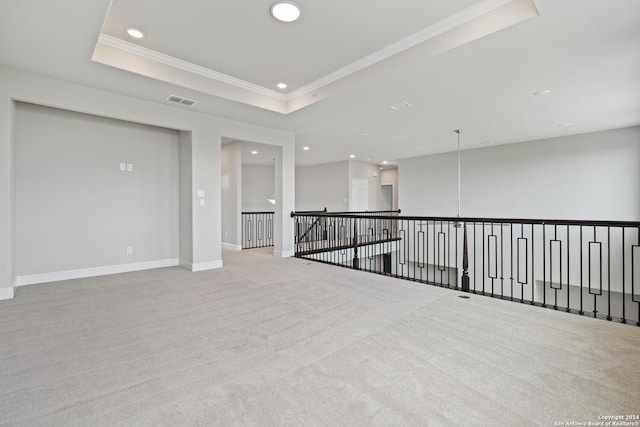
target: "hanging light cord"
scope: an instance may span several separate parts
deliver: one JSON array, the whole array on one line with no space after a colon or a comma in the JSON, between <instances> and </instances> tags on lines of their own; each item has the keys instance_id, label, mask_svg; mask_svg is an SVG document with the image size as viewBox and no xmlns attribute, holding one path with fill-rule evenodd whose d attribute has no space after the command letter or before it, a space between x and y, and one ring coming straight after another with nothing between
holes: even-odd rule
<instances>
[{"instance_id":1,"label":"hanging light cord","mask_svg":"<svg viewBox=\"0 0 640 427\"><path fill-rule=\"evenodd\" d=\"M457 134L457 186L458 204L457 217L460 218L461 204L461 163L460 159L461 155L460 146L460 135L463 129L456 129L455 131Z\"/></svg>"}]
</instances>

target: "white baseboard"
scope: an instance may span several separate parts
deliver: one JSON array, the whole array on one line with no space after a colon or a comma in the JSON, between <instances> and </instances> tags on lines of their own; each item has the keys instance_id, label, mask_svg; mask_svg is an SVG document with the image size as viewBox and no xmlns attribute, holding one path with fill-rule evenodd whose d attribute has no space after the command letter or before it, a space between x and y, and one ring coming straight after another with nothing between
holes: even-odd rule
<instances>
[{"instance_id":1,"label":"white baseboard","mask_svg":"<svg viewBox=\"0 0 640 427\"><path fill-rule=\"evenodd\" d=\"M0 300L12 299L14 296L14 287L9 287L5 288L0 288Z\"/></svg>"},{"instance_id":2,"label":"white baseboard","mask_svg":"<svg viewBox=\"0 0 640 427\"><path fill-rule=\"evenodd\" d=\"M242 249L242 245L237 245L229 243L223 242L220 244L222 245L222 249L234 251L241 251Z\"/></svg>"},{"instance_id":3,"label":"white baseboard","mask_svg":"<svg viewBox=\"0 0 640 427\"><path fill-rule=\"evenodd\" d=\"M180 259L179 262L179 266L186 269L190 271L192 271L192 268L193 264L183 259Z\"/></svg>"},{"instance_id":4,"label":"white baseboard","mask_svg":"<svg viewBox=\"0 0 640 427\"><path fill-rule=\"evenodd\" d=\"M201 263L195 263L191 265L191 271L195 272L215 269L222 268L223 266L223 261L221 260L215 260L217 261L213 261Z\"/></svg>"},{"instance_id":5,"label":"white baseboard","mask_svg":"<svg viewBox=\"0 0 640 427\"><path fill-rule=\"evenodd\" d=\"M294 251L280 251L274 250L274 256L282 258L291 257L295 256L294 255Z\"/></svg>"},{"instance_id":6,"label":"white baseboard","mask_svg":"<svg viewBox=\"0 0 640 427\"><path fill-rule=\"evenodd\" d=\"M128 272L145 270L179 265L179 261L176 257L171 259L167 259L125 264L97 267L38 274L18 276L16 278L16 286L21 286L66 280L107 275Z\"/></svg>"}]
</instances>

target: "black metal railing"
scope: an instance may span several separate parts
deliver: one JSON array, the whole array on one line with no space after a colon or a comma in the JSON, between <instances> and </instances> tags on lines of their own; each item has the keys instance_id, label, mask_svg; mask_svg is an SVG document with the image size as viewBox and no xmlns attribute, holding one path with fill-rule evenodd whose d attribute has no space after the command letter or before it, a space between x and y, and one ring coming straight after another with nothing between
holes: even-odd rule
<instances>
[{"instance_id":1,"label":"black metal railing","mask_svg":"<svg viewBox=\"0 0 640 427\"><path fill-rule=\"evenodd\" d=\"M640 222L428 217L408 217L389 215L368 215L364 213L294 213L296 235L295 256L322 262L513 301L628 323L640 324ZM308 224L316 224L302 239L300 232L307 230Z\"/></svg>"},{"instance_id":2,"label":"black metal railing","mask_svg":"<svg viewBox=\"0 0 640 427\"><path fill-rule=\"evenodd\" d=\"M273 246L273 222L274 212L264 211L266 212L242 212L242 249L248 249L259 248Z\"/></svg>"},{"instance_id":3,"label":"black metal railing","mask_svg":"<svg viewBox=\"0 0 640 427\"><path fill-rule=\"evenodd\" d=\"M307 219L296 221L295 240L297 244L301 243L328 239L330 233L332 233L332 238L338 238L339 230L328 225L326 220L326 216L317 214L328 213L326 206L323 211L298 211L294 213L299 218L305 217ZM332 217L341 216L375 217L390 216L397 217L401 212L401 210L360 211L336 212L330 212ZM390 223L390 230L393 224Z\"/></svg>"}]
</instances>

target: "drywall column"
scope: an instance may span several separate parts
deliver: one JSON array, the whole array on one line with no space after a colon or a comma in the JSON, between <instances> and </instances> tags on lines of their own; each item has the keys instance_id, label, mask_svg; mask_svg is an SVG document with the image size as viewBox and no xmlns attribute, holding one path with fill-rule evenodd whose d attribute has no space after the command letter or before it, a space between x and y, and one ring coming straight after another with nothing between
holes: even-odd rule
<instances>
[{"instance_id":1,"label":"drywall column","mask_svg":"<svg viewBox=\"0 0 640 427\"><path fill-rule=\"evenodd\" d=\"M293 241L294 239L293 220L289 214L295 210L295 143L292 141L282 145L280 155L276 156L275 169L275 188L276 202L274 220L274 256L287 257L294 255Z\"/></svg>"},{"instance_id":2,"label":"drywall column","mask_svg":"<svg viewBox=\"0 0 640 427\"><path fill-rule=\"evenodd\" d=\"M241 143L237 141L223 145L221 150L222 154L222 179L221 183L222 199L222 245L225 249L234 250L242 250L242 228L241 220L242 198L242 162Z\"/></svg>"},{"instance_id":3,"label":"drywall column","mask_svg":"<svg viewBox=\"0 0 640 427\"><path fill-rule=\"evenodd\" d=\"M13 208L14 204L13 199L13 129L14 103L6 93L0 93L0 137L0 300L14 297L14 261Z\"/></svg>"},{"instance_id":4,"label":"drywall column","mask_svg":"<svg viewBox=\"0 0 640 427\"><path fill-rule=\"evenodd\" d=\"M179 137L179 261L181 266L190 270L192 269L193 262L193 204L194 197L192 197L193 191L192 166L192 132L188 131L181 131Z\"/></svg>"},{"instance_id":5,"label":"drywall column","mask_svg":"<svg viewBox=\"0 0 640 427\"><path fill-rule=\"evenodd\" d=\"M192 272L223 267L220 243L221 235L221 178L220 174L221 154L221 135L211 130L193 130L191 147L192 177L192 204L193 208L192 221L193 256Z\"/></svg>"}]
</instances>

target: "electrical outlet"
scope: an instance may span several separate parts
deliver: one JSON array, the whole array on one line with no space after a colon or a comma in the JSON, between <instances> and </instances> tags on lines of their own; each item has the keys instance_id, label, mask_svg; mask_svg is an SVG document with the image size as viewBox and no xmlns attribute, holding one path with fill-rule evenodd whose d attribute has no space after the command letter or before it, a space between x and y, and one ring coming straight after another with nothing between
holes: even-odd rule
<instances>
[{"instance_id":1,"label":"electrical outlet","mask_svg":"<svg viewBox=\"0 0 640 427\"><path fill-rule=\"evenodd\" d=\"M126 249L126 253L129 255L133 254L133 247L131 246L127 246Z\"/></svg>"},{"instance_id":2,"label":"electrical outlet","mask_svg":"<svg viewBox=\"0 0 640 427\"><path fill-rule=\"evenodd\" d=\"M120 163L119 168L120 166L120 171L126 171L126 164L124 163Z\"/></svg>"},{"instance_id":3,"label":"electrical outlet","mask_svg":"<svg viewBox=\"0 0 640 427\"><path fill-rule=\"evenodd\" d=\"M133 170L133 164L129 163L126 166L126 168L128 172L132 172Z\"/></svg>"}]
</instances>

